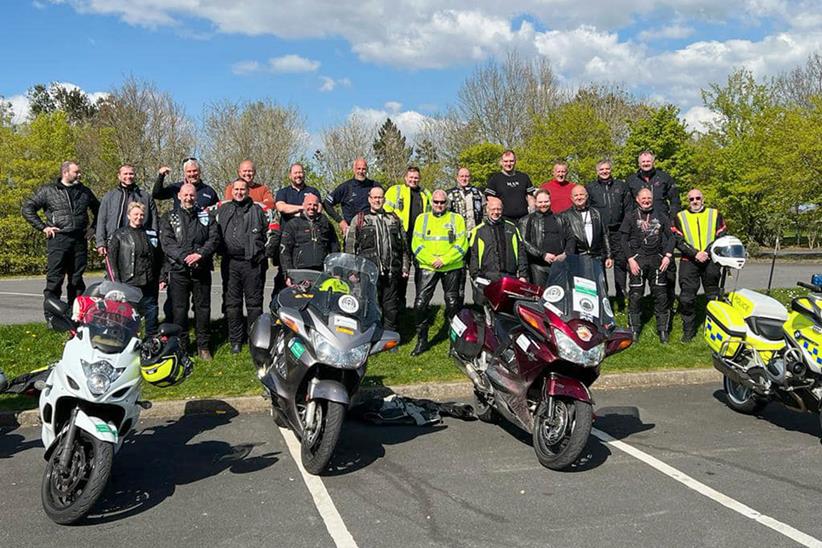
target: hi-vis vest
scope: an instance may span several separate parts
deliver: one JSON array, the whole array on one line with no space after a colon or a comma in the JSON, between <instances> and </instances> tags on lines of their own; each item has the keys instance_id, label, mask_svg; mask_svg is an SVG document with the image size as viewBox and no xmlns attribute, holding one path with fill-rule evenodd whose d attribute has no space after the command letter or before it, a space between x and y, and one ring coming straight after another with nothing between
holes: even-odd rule
<instances>
[{"instance_id":1,"label":"hi-vis vest","mask_svg":"<svg viewBox=\"0 0 822 548\"><path fill-rule=\"evenodd\" d=\"M421 268L427 270L435 270L439 272L444 272L462 268L467 247L467 237L464 218L460 215L452 212L446 212L437 217L432 211L418 216L415 223L412 240L412 250ZM431 264L439 257L444 264L439 269L435 269Z\"/></svg>"},{"instance_id":2,"label":"hi-vis vest","mask_svg":"<svg viewBox=\"0 0 822 548\"><path fill-rule=\"evenodd\" d=\"M384 209L389 212L394 211L400 218L403 225L403 229L407 232L409 228L411 188L402 182L389 188L385 195L385 200ZM421 188L420 195L422 208L420 214L431 211L430 207L431 197L431 192Z\"/></svg>"},{"instance_id":3,"label":"hi-vis vest","mask_svg":"<svg viewBox=\"0 0 822 548\"><path fill-rule=\"evenodd\" d=\"M490 226L483 222L471 231L469 242L469 248L473 247L476 242L477 248L477 264L480 271L484 270L483 260L486 248L486 242L479 235L479 230L484 227ZM501 219L505 226L510 225L512 234L511 239L511 248L513 252L513 257L514 273L516 273L519 256L519 242L521 238L520 232L515 224L505 219ZM505 271L507 265L499 264L500 271Z\"/></svg>"},{"instance_id":4,"label":"hi-vis vest","mask_svg":"<svg viewBox=\"0 0 822 548\"><path fill-rule=\"evenodd\" d=\"M716 209L710 208L704 208L700 213L694 213L687 210L680 211L677 215L685 241L698 251L705 251L710 244L715 240L717 227L718 213Z\"/></svg>"}]
</instances>

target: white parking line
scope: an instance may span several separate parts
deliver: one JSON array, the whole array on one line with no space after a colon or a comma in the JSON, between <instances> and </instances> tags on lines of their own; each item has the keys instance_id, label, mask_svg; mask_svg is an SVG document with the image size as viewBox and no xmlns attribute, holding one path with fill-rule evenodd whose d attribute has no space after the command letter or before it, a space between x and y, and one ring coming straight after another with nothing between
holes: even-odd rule
<instances>
[{"instance_id":1,"label":"white parking line","mask_svg":"<svg viewBox=\"0 0 822 548\"><path fill-rule=\"evenodd\" d=\"M650 455L636 448L616 439L597 429L592 429L592 434L608 445L612 446L630 455L702 495L709 498L722 505L781 534L802 545L810 547L822 547L822 541L760 512L706 485Z\"/></svg>"},{"instance_id":2,"label":"white parking line","mask_svg":"<svg viewBox=\"0 0 822 548\"><path fill-rule=\"evenodd\" d=\"M12 292L0 292L0 295L17 296L38 297L42 298L43 297L43 293L37 294L24 293Z\"/></svg>"},{"instance_id":3,"label":"white parking line","mask_svg":"<svg viewBox=\"0 0 822 548\"><path fill-rule=\"evenodd\" d=\"M357 548L357 545L342 519L323 483L319 477L309 474L301 464L301 448L300 443L290 429L280 428L291 455L297 466L321 516L328 532L337 547L342 548Z\"/></svg>"}]
</instances>

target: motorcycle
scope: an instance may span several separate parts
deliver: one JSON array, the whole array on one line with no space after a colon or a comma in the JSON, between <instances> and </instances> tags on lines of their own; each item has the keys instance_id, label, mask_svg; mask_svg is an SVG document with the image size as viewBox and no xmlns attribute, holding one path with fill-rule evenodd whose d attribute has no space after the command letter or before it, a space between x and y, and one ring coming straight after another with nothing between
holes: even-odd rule
<instances>
[{"instance_id":1,"label":"motorcycle","mask_svg":"<svg viewBox=\"0 0 822 548\"><path fill-rule=\"evenodd\" d=\"M744 414L755 414L771 401L777 401L797 410L819 413L822 406L822 275L814 275L811 283L797 282L798 286L811 290L810 295L792 298L790 313L781 303L771 297L745 288L724 294L725 279L729 270L741 270L745 263L745 248L734 236L719 238L712 247L711 258L722 267L721 298L708 303L704 329L704 338L711 350L714 367L723 374L723 388L726 394L726 403L731 409Z\"/></svg>"},{"instance_id":2,"label":"motorcycle","mask_svg":"<svg viewBox=\"0 0 822 548\"><path fill-rule=\"evenodd\" d=\"M143 342L139 337L139 318L134 308L142 296L139 289L118 282L104 281L90 286L84 294L76 299L70 316L68 304L53 298L46 298L45 308L52 316L50 324L56 331L68 331L72 335L66 344L61 358L50 370L46 379L36 382L40 392L39 407L46 464L41 487L42 505L47 516L58 524L71 524L85 516L103 492L110 475L114 455L138 423L140 410L151 408L150 402L140 400L142 379L158 380L160 385L169 385L181 381L190 371L190 361L173 354L179 347L179 327L168 324L160 325L160 334ZM161 360L151 351L159 348L168 351Z\"/></svg>"},{"instance_id":3,"label":"motorcycle","mask_svg":"<svg viewBox=\"0 0 822 548\"><path fill-rule=\"evenodd\" d=\"M570 255L564 261L553 264L545 288L509 277L490 282L482 279L477 280L487 301L483 315L464 308L452 319L449 334L451 340L450 353L461 370L473 383L477 417L491 423L498 414L532 436L535 453L541 465L557 471L566 468L578 459L586 444L591 431L593 418L593 401L589 388L599 376L602 361L607 357L630 347L633 341L630 330L617 328L605 288L604 275L600 261L587 256Z\"/></svg>"},{"instance_id":4,"label":"motorcycle","mask_svg":"<svg viewBox=\"0 0 822 548\"><path fill-rule=\"evenodd\" d=\"M293 270L288 273L293 285L281 291L272 303L272 313L261 314L250 330L250 351L259 378L272 400L272 416L278 426L291 429L301 441L301 463L310 474L320 474L326 469L337 443L345 413L365 374L368 356L398 347L400 334L381 328L377 297L378 269L371 261L349 254L334 252L325 258L322 272L306 270Z\"/></svg>"}]
</instances>

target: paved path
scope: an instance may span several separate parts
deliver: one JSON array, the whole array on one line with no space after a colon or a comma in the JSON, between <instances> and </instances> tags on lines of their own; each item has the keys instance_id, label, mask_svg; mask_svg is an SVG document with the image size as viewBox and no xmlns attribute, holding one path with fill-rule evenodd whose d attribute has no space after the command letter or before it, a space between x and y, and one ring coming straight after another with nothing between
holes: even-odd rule
<instances>
[{"instance_id":1,"label":"paved path","mask_svg":"<svg viewBox=\"0 0 822 548\"><path fill-rule=\"evenodd\" d=\"M22 323L43 321L42 310L42 291L45 284L45 278L28 278L24 279L8 279L0 280L0 323ZM813 261L787 261L777 264L774 274L773 287L794 287L797 280L808 281L813 273L822 273L822 262ZM770 263L760 262L750 262L741 273L739 279L739 287L760 288L767 287ZM212 294L212 318L221 318L221 283L219 273L215 271L213 275ZM432 302L436 304L443 304L442 287L438 286ZM409 285L407 301L412 306L415 292L413 281ZM269 283L265 290L265 300L266 306L273 286ZM87 277L87 285L101 277ZM734 287L734 281L730 278L727 285L729 289ZM166 298L163 291L160 296L161 307ZM470 302L470 287L466 292L466 297Z\"/></svg>"},{"instance_id":2,"label":"paved path","mask_svg":"<svg viewBox=\"0 0 822 548\"><path fill-rule=\"evenodd\" d=\"M347 421L330 475L306 484L282 434L266 415L238 415L230 409L211 416L186 416L178 421L146 422L115 459L112 482L87 525L61 528L49 521L41 511L39 489L43 463L38 431L31 427L0 433L0 546L8 546L212 546L335 546L397 546L774 546L819 545L822 531L817 509L822 490L818 417L769 406L760 417L743 416L727 409L715 384L656 389L596 391L598 437L591 437L582 461L570 472L553 472L538 465L528 438L502 426L448 419L437 427L374 426Z\"/></svg>"}]
</instances>

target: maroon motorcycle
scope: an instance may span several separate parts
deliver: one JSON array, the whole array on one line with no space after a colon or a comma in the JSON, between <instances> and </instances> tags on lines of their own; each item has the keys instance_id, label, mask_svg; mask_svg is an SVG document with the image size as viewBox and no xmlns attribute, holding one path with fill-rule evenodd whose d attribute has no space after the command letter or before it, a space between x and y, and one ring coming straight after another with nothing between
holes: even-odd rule
<instances>
[{"instance_id":1,"label":"maroon motorcycle","mask_svg":"<svg viewBox=\"0 0 822 548\"><path fill-rule=\"evenodd\" d=\"M492 422L498 414L532 435L534 448L539 462L545 467L556 470L564 469L576 461L585 447L592 428L593 402L589 388L598 377L603 359L627 348L633 343L630 330L617 329L605 287L604 273L600 261L586 256L569 255L566 260L553 265L545 288L510 277L504 277L495 281L476 280L487 300L482 313L463 308L452 320L450 328L451 354L462 371L470 378L474 385L476 412L481 421Z\"/></svg>"}]
</instances>

